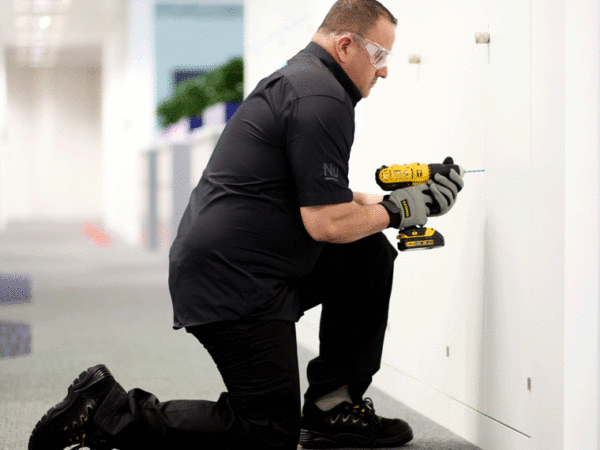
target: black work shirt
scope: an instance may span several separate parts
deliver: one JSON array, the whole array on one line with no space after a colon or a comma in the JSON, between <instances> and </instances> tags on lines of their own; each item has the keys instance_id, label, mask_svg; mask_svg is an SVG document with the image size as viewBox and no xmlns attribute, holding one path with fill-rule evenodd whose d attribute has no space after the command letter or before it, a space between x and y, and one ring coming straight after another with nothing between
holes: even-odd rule
<instances>
[{"instance_id":1,"label":"black work shirt","mask_svg":"<svg viewBox=\"0 0 600 450\"><path fill-rule=\"evenodd\" d=\"M199 183L192 193L170 252L170 270L169 283L174 309L174 327L179 328L226 320L257 318L297 321L303 315L293 283L310 272L324 245L312 239L303 225L299 207L346 203L352 201L353 195L348 186L348 162L354 137L354 108L361 97L360 92L338 63L320 46L311 42L282 68L260 82L239 108L222 133Z\"/></svg>"}]
</instances>

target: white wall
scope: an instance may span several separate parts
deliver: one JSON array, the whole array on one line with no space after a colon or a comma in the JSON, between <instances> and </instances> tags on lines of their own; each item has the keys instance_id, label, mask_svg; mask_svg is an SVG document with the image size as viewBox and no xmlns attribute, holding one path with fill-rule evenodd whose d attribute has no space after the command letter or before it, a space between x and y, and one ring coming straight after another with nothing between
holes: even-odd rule
<instances>
[{"instance_id":1,"label":"white wall","mask_svg":"<svg viewBox=\"0 0 600 450\"><path fill-rule=\"evenodd\" d=\"M98 220L101 216L101 182L99 168L101 159L100 108L101 88L99 67L62 67L47 69L22 68L10 60L6 70L7 90L7 143L3 157L4 167L2 185L3 222L14 220Z\"/></svg>"},{"instance_id":2,"label":"white wall","mask_svg":"<svg viewBox=\"0 0 600 450\"><path fill-rule=\"evenodd\" d=\"M592 0L566 1L566 106L566 148L565 183L566 189L565 226L566 230L565 249L566 271L565 275L566 299L564 307L565 323L565 397L564 436L565 448L600 448L599 424L598 357L600 353L599 342L599 303L600 245L598 236L600 195L600 177L598 148L599 140L599 46L600 40L598 3ZM586 229L585 236L579 236L571 230Z\"/></svg>"},{"instance_id":3,"label":"white wall","mask_svg":"<svg viewBox=\"0 0 600 450\"><path fill-rule=\"evenodd\" d=\"M387 370L379 384L439 422L485 448L525 448L533 434L531 394L528 390L528 377L533 383L532 310L535 294L532 270L532 195L529 178L532 171L530 82L531 78L530 2L492 2L464 0L457 2L416 3L388 2L399 18L397 54L390 76L357 112L357 137L352 170L397 162L440 162L449 154L468 169L486 169L485 174L466 174L466 185L452 214L428 222L446 235L446 247L435 252L399 255L384 362ZM357 189L375 189L370 174L351 174L351 180L365 180ZM475 43L475 32L490 32L491 45ZM422 63L415 67L406 63L408 54L421 54ZM382 145L373 144L377 133L384 138ZM536 232L548 235L551 231L544 227Z\"/></svg>"},{"instance_id":4,"label":"white wall","mask_svg":"<svg viewBox=\"0 0 600 450\"><path fill-rule=\"evenodd\" d=\"M351 188L360 191L377 191L372 174L382 164L441 161L449 154L468 169L486 169L485 174L466 174L465 187L452 213L428 222L446 236L445 248L429 252L401 254L398 259L383 366L374 383L388 393L485 449L590 449L598 446L598 181L597 9L593 2L472 0L425 2L383 1L399 19L397 39L388 79L379 82L368 99L357 106L357 132L350 164ZM332 2L282 2L246 1L246 92L306 44ZM318 311L312 311L298 326L300 342L316 350ZM475 44L475 32L490 32L490 45ZM421 65L408 65L407 56L416 53L421 54ZM565 231L585 228L585 238ZM395 232L387 235L395 242Z\"/></svg>"},{"instance_id":5,"label":"white wall","mask_svg":"<svg viewBox=\"0 0 600 450\"><path fill-rule=\"evenodd\" d=\"M321 23L330 5L326 2L315 0L309 0L301 2L270 0L246 0L244 4L244 16L245 32L244 36L245 84L245 94L251 93L258 81L280 67L298 51L305 47L316 30Z\"/></svg>"},{"instance_id":6,"label":"white wall","mask_svg":"<svg viewBox=\"0 0 600 450\"><path fill-rule=\"evenodd\" d=\"M555 0L549 2L534 0L531 4L531 176L529 183L531 195L531 251L532 300L531 307L532 326L531 335L533 388L532 393L532 436L536 448L577 448L568 443L563 447L564 401L564 304L570 300L565 295L565 261L564 245L566 237L565 222L565 163L571 155L565 145L565 0ZM548 183L556 187L555 193Z\"/></svg>"}]
</instances>

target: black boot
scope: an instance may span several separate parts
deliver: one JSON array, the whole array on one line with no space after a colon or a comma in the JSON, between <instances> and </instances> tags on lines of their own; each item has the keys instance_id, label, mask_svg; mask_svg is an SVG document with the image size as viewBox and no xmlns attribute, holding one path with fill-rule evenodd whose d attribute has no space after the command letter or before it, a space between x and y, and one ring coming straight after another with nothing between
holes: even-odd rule
<instances>
[{"instance_id":1,"label":"black boot","mask_svg":"<svg viewBox=\"0 0 600 450\"><path fill-rule=\"evenodd\" d=\"M68 394L64 400L50 409L36 425L31 435L28 450L61 450L75 444L94 450L108 450L113 449L95 428L92 423L92 417L110 390L116 385L116 381L104 365L97 365L81 373L68 389Z\"/></svg>"},{"instance_id":2,"label":"black boot","mask_svg":"<svg viewBox=\"0 0 600 450\"><path fill-rule=\"evenodd\" d=\"M304 406L300 443L303 448L310 449L355 448L383 448L400 446L412 440L413 434L411 427L405 422L399 419L390 419L376 416L371 398L366 398L359 404L354 405L345 402L328 411L322 411L312 403Z\"/></svg>"}]
</instances>

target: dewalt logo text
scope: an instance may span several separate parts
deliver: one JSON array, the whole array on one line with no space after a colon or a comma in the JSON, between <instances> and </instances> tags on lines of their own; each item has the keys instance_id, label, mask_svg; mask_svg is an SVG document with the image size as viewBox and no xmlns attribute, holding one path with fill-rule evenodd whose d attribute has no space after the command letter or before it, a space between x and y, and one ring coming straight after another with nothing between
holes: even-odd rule
<instances>
[{"instance_id":1,"label":"dewalt logo text","mask_svg":"<svg viewBox=\"0 0 600 450\"><path fill-rule=\"evenodd\" d=\"M407 200L403 200L402 202L403 210L404 208L404 213L406 218L411 217L410 209L408 204Z\"/></svg>"}]
</instances>

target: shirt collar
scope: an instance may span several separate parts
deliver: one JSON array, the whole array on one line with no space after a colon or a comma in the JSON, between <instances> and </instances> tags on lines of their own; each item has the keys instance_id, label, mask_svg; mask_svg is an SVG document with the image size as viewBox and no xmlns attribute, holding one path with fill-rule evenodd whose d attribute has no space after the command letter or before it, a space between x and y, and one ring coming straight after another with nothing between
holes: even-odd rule
<instances>
[{"instance_id":1,"label":"shirt collar","mask_svg":"<svg viewBox=\"0 0 600 450\"><path fill-rule=\"evenodd\" d=\"M316 57L332 72L335 77L349 94L352 100L354 107L362 99L362 95L357 87L339 64L324 48L311 41L305 49L305 50Z\"/></svg>"}]
</instances>

